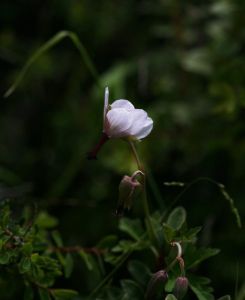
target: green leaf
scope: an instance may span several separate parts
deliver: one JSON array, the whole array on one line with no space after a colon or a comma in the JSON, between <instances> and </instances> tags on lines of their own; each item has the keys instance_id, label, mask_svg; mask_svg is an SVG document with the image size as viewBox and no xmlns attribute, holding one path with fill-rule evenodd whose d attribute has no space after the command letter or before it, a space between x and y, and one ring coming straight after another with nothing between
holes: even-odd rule
<instances>
[{"instance_id":1,"label":"green leaf","mask_svg":"<svg viewBox=\"0 0 245 300\"><path fill-rule=\"evenodd\" d=\"M146 286L151 277L151 272L147 266L141 262L136 260L131 260L128 265L128 269L134 280L135 280L139 283L144 286Z\"/></svg>"},{"instance_id":2,"label":"green leaf","mask_svg":"<svg viewBox=\"0 0 245 300\"><path fill-rule=\"evenodd\" d=\"M168 225L169 224L164 223L162 224L164 237L168 243L172 241L175 238L176 234L176 233L173 228Z\"/></svg>"},{"instance_id":3,"label":"green leaf","mask_svg":"<svg viewBox=\"0 0 245 300\"><path fill-rule=\"evenodd\" d=\"M214 300L214 296L208 291L199 286L197 286L190 284L190 287L196 296L197 296L198 300Z\"/></svg>"},{"instance_id":4,"label":"green leaf","mask_svg":"<svg viewBox=\"0 0 245 300\"><path fill-rule=\"evenodd\" d=\"M39 288L39 294L40 300L51 300L51 298L48 290L43 288Z\"/></svg>"},{"instance_id":5,"label":"green leaf","mask_svg":"<svg viewBox=\"0 0 245 300\"><path fill-rule=\"evenodd\" d=\"M56 245L56 246L61 247L63 247L63 242L60 234L57 230L53 230L52 233L52 237Z\"/></svg>"},{"instance_id":6,"label":"green leaf","mask_svg":"<svg viewBox=\"0 0 245 300\"><path fill-rule=\"evenodd\" d=\"M32 288L29 284L27 286L26 284L24 295L24 299L22 300L33 300L34 298L34 293Z\"/></svg>"},{"instance_id":7,"label":"green leaf","mask_svg":"<svg viewBox=\"0 0 245 300\"><path fill-rule=\"evenodd\" d=\"M148 241L141 241L137 243L131 241L125 240L121 240L118 245L116 245L113 249L112 247L112 252L116 253L119 252L127 252L133 250L137 251L138 250L142 250L150 247L150 245Z\"/></svg>"},{"instance_id":8,"label":"green leaf","mask_svg":"<svg viewBox=\"0 0 245 300\"><path fill-rule=\"evenodd\" d=\"M3 228L7 227L10 221L10 209L8 205L4 206L1 210L0 223L1 224Z\"/></svg>"},{"instance_id":9,"label":"green leaf","mask_svg":"<svg viewBox=\"0 0 245 300\"><path fill-rule=\"evenodd\" d=\"M29 242L27 243L25 243L22 247L21 249L23 254L26 256L30 256L32 254L33 248L31 243Z\"/></svg>"},{"instance_id":10,"label":"green leaf","mask_svg":"<svg viewBox=\"0 0 245 300\"><path fill-rule=\"evenodd\" d=\"M184 223L185 223L186 219L186 212L184 208L182 207L176 207L170 214L167 220L167 225L168 225L175 230L180 230Z\"/></svg>"},{"instance_id":11,"label":"green leaf","mask_svg":"<svg viewBox=\"0 0 245 300\"><path fill-rule=\"evenodd\" d=\"M85 263L87 268L89 271L93 270L93 263L91 259L91 255L82 250L78 252L80 253L79 254Z\"/></svg>"},{"instance_id":12,"label":"green leaf","mask_svg":"<svg viewBox=\"0 0 245 300\"><path fill-rule=\"evenodd\" d=\"M132 249L132 248L134 244L134 242L126 240L121 240L116 246L112 248L112 252L116 252L114 253L121 252L126 252Z\"/></svg>"},{"instance_id":13,"label":"green leaf","mask_svg":"<svg viewBox=\"0 0 245 300\"><path fill-rule=\"evenodd\" d=\"M198 227L191 228L185 232L184 233L181 239L182 242L189 242L193 243L195 242L197 238L197 234L201 231L202 227L200 226Z\"/></svg>"},{"instance_id":14,"label":"green leaf","mask_svg":"<svg viewBox=\"0 0 245 300\"><path fill-rule=\"evenodd\" d=\"M117 241L118 241L118 237L115 235L110 235L108 236L107 236L100 241L96 246L97 248L102 249L106 249L111 248L116 245Z\"/></svg>"},{"instance_id":15,"label":"green leaf","mask_svg":"<svg viewBox=\"0 0 245 300\"><path fill-rule=\"evenodd\" d=\"M21 273L25 273L29 271L30 271L31 265L31 259L28 257L23 257L20 262L19 265L20 274Z\"/></svg>"},{"instance_id":16,"label":"green leaf","mask_svg":"<svg viewBox=\"0 0 245 300\"><path fill-rule=\"evenodd\" d=\"M0 253L0 264L4 265L9 263L9 261L11 257L9 252L4 252Z\"/></svg>"},{"instance_id":17,"label":"green leaf","mask_svg":"<svg viewBox=\"0 0 245 300\"><path fill-rule=\"evenodd\" d=\"M166 292L172 293L171 292L173 291L177 275L171 272L167 275L169 275L168 278L167 282L166 283L164 288Z\"/></svg>"},{"instance_id":18,"label":"green leaf","mask_svg":"<svg viewBox=\"0 0 245 300\"><path fill-rule=\"evenodd\" d=\"M191 289L195 294L197 296L198 300L214 300L214 297L212 293L213 291L213 289L209 286L210 280L209 278L196 276L192 274L190 274L189 276L188 274L189 284L189 285Z\"/></svg>"},{"instance_id":19,"label":"green leaf","mask_svg":"<svg viewBox=\"0 0 245 300\"><path fill-rule=\"evenodd\" d=\"M137 283L132 280L122 280L121 283L123 290L123 296L122 300L133 300L131 299L137 300L141 300L144 298L144 294L143 291Z\"/></svg>"},{"instance_id":20,"label":"green leaf","mask_svg":"<svg viewBox=\"0 0 245 300\"><path fill-rule=\"evenodd\" d=\"M224 295L226 296L221 296L223 297L216 299L219 300L231 300L231 299L230 295Z\"/></svg>"},{"instance_id":21,"label":"green leaf","mask_svg":"<svg viewBox=\"0 0 245 300\"><path fill-rule=\"evenodd\" d=\"M104 299L109 300L121 300L123 296L122 295L122 289L120 288L121 289L114 287L111 286L106 289L106 298Z\"/></svg>"},{"instance_id":22,"label":"green leaf","mask_svg":"<svg viewBox=\"0 0 245 300\"><path fill-rule=\"evenodd\" d=\"M133 220L126 218L122 218L119 223L119 229L124 232L126 233L134 239L138 241L141 237L144 232L141 221L138 219Z\"/></svg>"},{"instance_id":23,"label":"green leaf","mask_svg":"<svg viewBox=\"0 0 245 300\"><path fill-rule=\"evenodd\" d=\"M165 298L165 300L177 300L177 298L172 294L168 294Z\"/></svg>"},{"instance_id":24,"label":"green leaf","mask_svg":"<svg viewBox=\"0 0 245 300\"><path fill-rule=\"evenodd\" d=\"M55 300L70 300L74 299L78 296L78 292L73 290L65 289L53 289L51 290L52 296L53 296Z\"/></svg>"},{"instance_id":25,"label":"green leaf","mask_svg":"<svg viewBox=\"0 0 245 300\"><path fill-rule=\"evenodd\" d=\"M219 249L211 248L203 248L195 249L197 248L193 245L188 245L188 247L185 252L185 261L186 269L189 269L199 264L203 261L213 256L217 255L220 251Z\"/></svg>"},{"instance_id":26,"label":"green leaf","mask_svg":"<svg viewBox=\"0 0 245 300\"><path fill-rule=\"evenodd\" d=\"M55 227L58 225L58 219L48 214L47 212L43 211L38 214L38 215L35 222L38 227L45 229L47 229Z\"/></svg>"},{"instance_id":27,"label":"green leaf","mask_svg":"<svg viewBox=\"0 0 245 300\"><path fill-rule=\"evenodd\" d=\"M64 265L65 271L65 277L68 278L69 278L73 270L74 266L74 262L73 258L70 253L68 253L65 258L65 267Z\"/></svg>"}]
</instances>

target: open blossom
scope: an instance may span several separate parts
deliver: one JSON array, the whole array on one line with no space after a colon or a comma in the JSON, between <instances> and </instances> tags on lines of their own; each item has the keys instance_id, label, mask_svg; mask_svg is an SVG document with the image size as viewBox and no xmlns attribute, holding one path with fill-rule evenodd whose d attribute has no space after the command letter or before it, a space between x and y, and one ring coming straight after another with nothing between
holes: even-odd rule
<instances>
[{"instance_id":1,"label":"open blossom","mask_svg":"<svg viewBox=\"0 0 245 300\"><path fill-rule=\"evenodd\" d=\"M103 132L110 138L123 138L127 137L139 140L144 138L149 135L152 130L153 126L153 122L151 118L147 114L144 110L140 109L136 109L130 101L122 99L116 100L111 104L109 105L108 101L109 97L109 90L107 86L105 90L104 109L104 117Z\"/></svg>"},{"instance_id":2,"label":"open blossom","mask_svg":"<svg viewBox=\"0 0 245 300\"><path fill-rule=\"evenodd\" d=\"M111 104L109 104L109 90L107 86L105 90L104 104L103 127L103 133L101 138L99 142L92 151L88 153L88 159L95 159L98 152L102 146L108 139L113 138L124 138L136 140L140 140L144 138L149 135L152 130L153 126L153 122L151 118L147 114L144 110L140 109L136 109L130 101L122 99L116 100Z\"/></svg>"}]
</instances>

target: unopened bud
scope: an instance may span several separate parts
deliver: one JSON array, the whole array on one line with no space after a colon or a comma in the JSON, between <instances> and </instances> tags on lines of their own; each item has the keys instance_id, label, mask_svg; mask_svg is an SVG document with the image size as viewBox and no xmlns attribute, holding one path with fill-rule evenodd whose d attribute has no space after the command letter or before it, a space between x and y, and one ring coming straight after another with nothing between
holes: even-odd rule
<instances>
[{"instance_id":1,"label":"unopened bud","mask_svg":"<svg viewBox=\"0 0 245 300\"><path fill-rule=\"evenodd\" d=\"M188 288L188 280L185 276L181 276L176 279L174 288L173 293L176 297L179 300L183 299L183 298L187 292Z\"/></svg>"},{"instance_id":2,"label":"unopened bud","mask_svg":"<svg viewBox=\"0 0 245 300\"><path fill-rule=\"evenodd\" d=\"M129 210L131 208L133 196L135 195L136 189L138 189L141 185L139 181L135 179L136 174L137 176L136 171L131 177L126 175L124 176L119 185L119 198L117 207L116 211L116 215L119 216L123 215L124 210L127 209Z\"/></svg>"},{"instance_id":3,"label":"unopened bud","mask_svg":"<svg viewBox=\"0 0 245 300\"><path fill-rule=\"evenodd\" d=\"M153 274L148 284L146 294L146 299L149 300L154 299L155 296L157 292L160 285L162 284L162 285L167 281L168 277L168 275L166 271L165 270L161 270Z\"/></svg>"}]
</instances>

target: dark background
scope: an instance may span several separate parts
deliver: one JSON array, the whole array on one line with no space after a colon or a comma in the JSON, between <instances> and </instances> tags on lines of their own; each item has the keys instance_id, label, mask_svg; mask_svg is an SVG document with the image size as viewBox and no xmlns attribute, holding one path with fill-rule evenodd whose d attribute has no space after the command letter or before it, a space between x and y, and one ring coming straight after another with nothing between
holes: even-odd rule
<instances>
[{"instance_id":1,"label":"dark background","mask_svg":"<svg viewBox=\"0 0 245 300\"><path fill-rule=\"evenodd\" d=\"M135 164L126 144L119 140L111 141L104 146L97 161L86 161L86 154L97 141L101 134L104 86L110 85L110 100L125 98L131 100L137 107L144 108L154 120L154 129L151 135L137 145L149 171L149 189L151 209L165 209L179 192L181 188L165 187L162 182L169 181L190 182L200 177L208 177L224 184L238 207L240 214L244 216L245 175L244 171L245 159L244 119L245 115L245 28L244 24L245 2L237 0L196 1L156 0L93 1L89 0L14 1L0 0L0 84L1 103L0 118L0 198L11 197L37 202L40 208L45 208L60 220L59 228L67 245L93 246L106 234L116 231L117 220L113 215L117 200L117 190L121 177L135 170ZM178 203L187 209L189 226L203 225L206 230L200 237L200 245L221 248L221 254L204 263L200 273L211 278L217 294L233 294L236 283L241 286L245 276L244 244L245 238L243 231L238 229L228 204L215 185L205 181L200 181L187 191ZM60 30L70 30L76 33L86 49L99 75L100 88L89 71L84 60L67 37L35 61L14 93L8 98L3 98L4 93L14 81L27 59L45 42ZM79 290L78 280L71 279L71 286ZM138 215L133 211L132 216Z\"/></svg>"}]
</instances>

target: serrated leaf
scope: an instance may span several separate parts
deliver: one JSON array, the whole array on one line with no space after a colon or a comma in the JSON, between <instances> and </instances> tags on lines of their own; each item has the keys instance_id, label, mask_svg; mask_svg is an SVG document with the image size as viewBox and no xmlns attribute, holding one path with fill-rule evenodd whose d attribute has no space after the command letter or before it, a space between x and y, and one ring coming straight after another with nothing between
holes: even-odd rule
<instances>
[{"instance_id":1,"label":"serrated leaf","mask_svg":"<svg viewBox=\"0 0 245 300\"><path fill-rule=\"evenodd\" d=\"M151 277L151 273L149 269L146 265L141 262L136 260L131 260L128 265L128 269L134 280L141 284L141 285L146 286Z\"/></svg>"},{"instance_id":2,"label":"serrated leaf","mask_svg":"<svg viewBox=\"0 0 245 300\"><path fill-rule=\"evenodd\" d=\"M134 239L138 241L141 237L144 232L141 221L138 219L133 220L126 218L122 218L119 223L119 229L124 232L126 233Z\"/></svg>"},{"instance_id":3,"label":"serrated leaf","mask_svg":"<svg viewBox=\"0 0 245 300\"><path fill-rule=\"evenodd\" d=\"M74 299L78 296L78 292L73 290L65 289L52 289L51 293L55 300L70 300Z\"/></svg>"},{"instance_id":4,"label":"serrated leaf","mask_svg":"<svg viewBox=\"0 0 245 300\"><path fill-rule=\"evenodd\" d=\"M165 298L165 300L177 300L177 298L172 294L168 294Z\"/></svg>"},{"instance_id":5,"label":"serrated leaf","mask_svg":"<svg viewBox=\"0 0 245 300\"><path fill-rule=\"evenodd\" d=\"M167 225L168 225L175 230L180 230L184 223L185 223L186 219L186 212L184 208L182 207L176 207L170 214L167 220Z\"/></svg>"}]
</instances>

